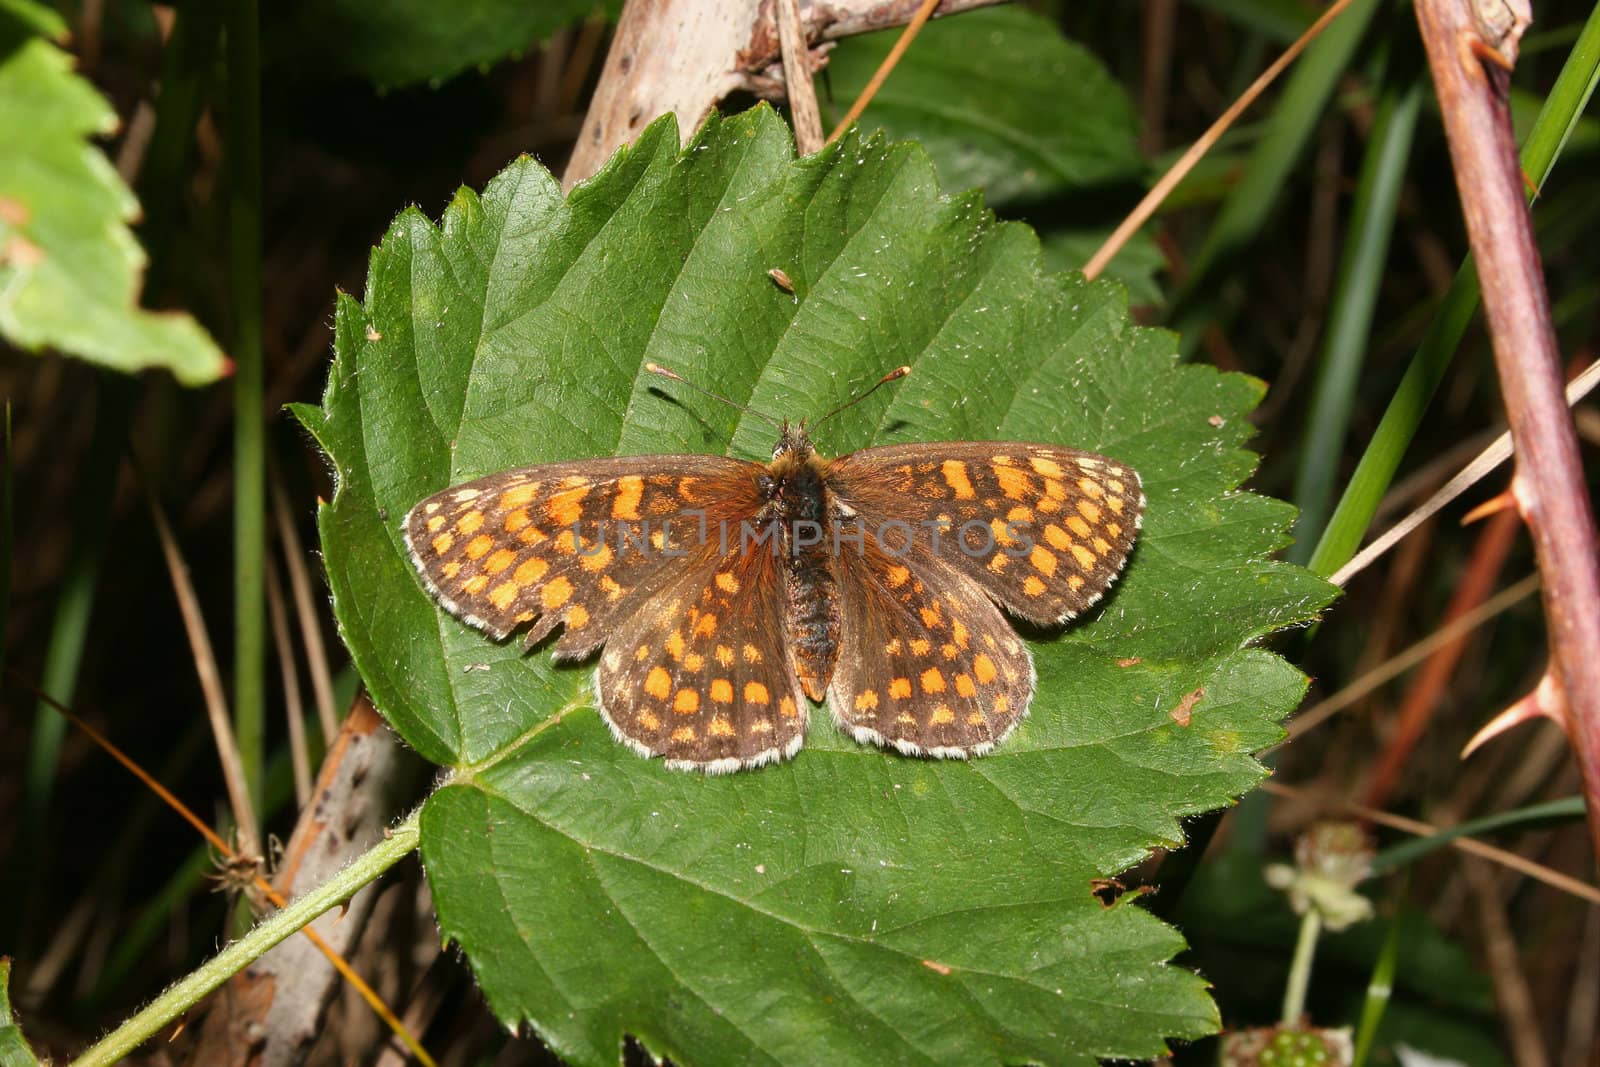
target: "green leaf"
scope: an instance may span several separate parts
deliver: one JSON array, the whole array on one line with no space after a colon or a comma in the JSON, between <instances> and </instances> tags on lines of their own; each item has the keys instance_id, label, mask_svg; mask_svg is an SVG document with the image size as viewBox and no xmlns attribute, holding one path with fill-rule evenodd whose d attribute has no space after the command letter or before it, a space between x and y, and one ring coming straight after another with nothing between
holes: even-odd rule
<instances>
[{"instance_id":1,"label":"green leaf","mask_svg":"<svg viewBox=\"0 0 1600 1067\"><path fill-rule=\"evenodd\" d=\"M71 72L72 58L37 33L65 34L53 13L26 0L8 0L0 10L0 143L8 146L0 155L0 336L26 350L52 348L126 372L164 366L188 386L211 382L225 373L226 360L206 332L187 314L141 310L136 302L145 258L126 223L137 215L137 201L91 138L108 134L116 127L116 115L91 85Z\"/></svg>"},{"instance_id":2,"label":"green leaf","mask_svg":"<svg viewBox=\"0 0 1600 1067\"><path fill-rule=\"evenodd\" d=\"M617 0L541 0L531 3L502 0L462 0L444 5L431 0L394 0L378 5L365 0L304 0L279 13L267 30L271 57L318 73L352 74L387 89L423 82L440 82L471 68L481 68L504 59L518 57L566 26L605 9L614 17Z\"/></svg>"},{"instance_id":3,"label":"green leaf","mask_svg":"<svg viewBox=\"0 0 1600 1067\"><path fill-rule=\"evenodd\" d=\"M1016 7L995 7L929 23L903 57L860 119L863 130L883 129L893 140L919 140L933 159L943 188L982 188L988 205L1001 213L1024 215L1040 228L1050 269L1076 269L1085 264L1136 198L1147 170L1137 147L1137 113L1122 88L1093 54L1064 36L1055 21ZM831 109L836 122L860 93L901 33L898 29L843 39L830 55L827 81L837 105ZM1142 233L1110 264L1107 274L1128 287L1134 304L1153 305L1162 302L1155 276L1165 265L1153 240Z\"/></svg>"},{"instance_id":4,"label":"green leaf","mask_svg":"<svg viewBox=\"0 0 1600 1067\"><path fill-rule=\"evenodd\" d=\"M11 962L9 958L0 955L0 1067L37 1067L38 1062L14 1018L9 997L9 985Z\"/></svg>"},{"instance_id":5,"label":"green leaf","mask_svg":"<svg viewBox=\"0 0 1600 1067\"><path fill-rule=\"evenodd\" d=\"M1130 99L1095 56L1062 34L1054 21L1019 8L998 6L928 23L869 105L860 123L865 130L881 126L895 139L919 140L930 151L945 187L982 187L992 207L1141 178L1145 167L1136 145L1137 117ZM832 51L827 69L839 116L857 97L902 32L896 29L846 39Z\"/></svg>"},{"instance_id":6,"label":"green leaf","mask_svg":"<svg viewBox=\"0 0 1600 1067\"><path fill-rule=\"evenodd\" d=\"M453 772L423 811L422 850L445 936L463 946L496 1013L509 1024L525 1020L572 1063L615 1062L624 1032L676 1061L1091 1063L1097 1056L1146 1057L1218 1026L1202 980L1167 962L1183 941L1129 899L1102 908L1090 885L1183 838L1179 818L1229 803L1263 774L1249 753L1282 736L1276 722L1299 702L1305 678L1253 640L1313 616L1333 591L1305 571L1264 558L1284 543L1290 508L1236 489L1257 463L1243 448L1260 382L1174 361L1174 338L1129 324L1120 288L1042 272L1037 238L1020 224L998 224L972 195L944 199L920 147L854 137L798 162L787 130L766 107L708 125L683 152L670 119L659 122L568 199L533 160L516 161L480 195L461 191L437 228L414 209L401 214L372 258L365 301L339 301L335 360L323 405L296 411L332 458L339 484L318 518L337 619L375 701L406 741ZM413 503L451 483L520 464L610 454L703 450L766 459L775 433L755 417L668 387L642 369L654 359L761 411L793 418L825 410L902 362L913 376L819 427L818 446L834 454L887 441L1022 438L1099 449L1139 468L1150 500L1140 547L1103 611L1062 633L1033 635L1039 682L1031 716L995 754L969 763L917 761L853 743L815 710L805 750L783 766L713 778L670 771L615 744L592 706L591 666L554 668L547 652L493 643L434 606L406 560L398 524ZM1172 715L1179 700L1203 687L1184 727ZM767 276L777 266L795 282L791 295Z\"/></svg>"}]
</instances>

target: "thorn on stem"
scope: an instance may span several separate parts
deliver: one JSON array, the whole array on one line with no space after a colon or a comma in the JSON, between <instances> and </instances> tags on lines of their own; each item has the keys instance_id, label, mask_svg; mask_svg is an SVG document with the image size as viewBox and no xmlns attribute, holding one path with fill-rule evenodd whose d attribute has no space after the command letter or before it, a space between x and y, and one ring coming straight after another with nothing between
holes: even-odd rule
<instances>
[{"instance_id":1,"label":"thorn on stem","mask_svg":"<svg viewBox=\"0 0 1600 1067\"><path fill-rule=\"evenodd\" d=\"M1547 718L1559 724L1571 736L1566 700L1548 666L1538 685L1529 693L1498 714L1481 728L1463 748L1460 758L1464 760L1490 740L1524 723L1540 717Z\"/></svg>"},{"instance_id":2,"label":"thorn on stem","mask_svg":"<svg viewBox=\"0 0 1600 1067\"><path fill-rule=\"evenodd\" d=\"M1516 506L1517 502L1513 492L1508 489L1470 510L1461 520L1461 526L1465 527Z\"/></svg>"}]
</instances>

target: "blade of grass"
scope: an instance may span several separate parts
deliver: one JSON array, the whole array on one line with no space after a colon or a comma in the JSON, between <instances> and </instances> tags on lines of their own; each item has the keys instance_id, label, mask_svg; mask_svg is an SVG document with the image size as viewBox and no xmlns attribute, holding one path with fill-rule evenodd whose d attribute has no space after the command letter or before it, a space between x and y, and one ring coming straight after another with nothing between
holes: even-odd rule
<instances>
[{"instance_id":1,"label":"blade of grass","mask_svg":"<svg viewBox=\"0 0 1600 1067\"><path fill-rule=\"evenodd\" d=\"M255 815L255 802L247 787L223 689L220 672L190 575L162 506L145 480L147 495L163 555L180 609L200 684L225 783L241 853L259 862L262 856L258 821Z\"/></svg>"},{"instance_id":2,"label":"blade of grass","mask_svg":"<svg viewBox=\"0 0 1600 1067\"><path fill-rule=\"evenodd\" d=\"M939 0L924 0L858 97L827 139L826 144L831 144L859 118L938 5Z\"/></svg>"},{"instance_id":3,"label":"blade of grass","mask_svg":"<svg viewBox=\"0 0 1600 1067\"><path fill-rule=\"evenodd\" d=\"M1505 829L1534 830L1584 820L1586 803L1581 795L1531 805L1474 819L1400 844L1380 852L1374 858L1371 870L1376 874L1403 868L1462 837L1476 837Z\"/></svg>"},{"instance_id":4,"label":"blade of grass","mask_svg":"<svg viewBox=\"0 0 1600 1067\"><path fill-rule=\"evenodd\" d=\"M1380 422L1308 562L1309 569L1324 577L1332 575L1354 556L1476 308L1479 297L1478 277L1470 255L1463 263ZM1600 7L1593 8L1520 152L1523 169L1536 187L1542 187L1593 92L1600 69Z\"/></svg>"},{"instance_id":5,"label":"blade of grass","mask_svg":"<svg viewBox=\"0 0 1600 1067\"><path fill-rule=\"evenodd\" d=\"M1083 273L1092 280L1102 273L1117 254L1165 201L1172 191L1271 84L1304 52L1308 57L1318 44L1331 34L1348 26L1352 8L1372 4L1374 0L1334 0L1315 23L1260 74L1178 159L1129 213L1084 266Z\"/></svg>"},{"instance_id":6,"label":"blade of grass","mask_svg":"<svg viewBox=\"0 0 1600 1067\"><path fill-rule=\"evenodd\" d=\"M1231 190L1199 253L1193 259L1187 281L1174 299L1168 325L1179 333L1180 351L1186 359L1201 339L1203 327L1222 319L1217 296L1218 285L1239 254L1254 241L1267 222L1283 190L1290 187L1288 175L1303 154L1336 87L1379 4L1376 0L1354 0L1300 57L1237 184Z\"/></svg>"},{"instance_id":7,"label":"blade of grass","mask_svg":"<svg viewBox=\"0 0 1600 1067\"><path fill-rule=\"evenodd\" d=\"M328 657L317 613L317 602L305 561L306 555L293 519L287 493L278 477L270 479L276 528L283 551L314 694L323 747L331 744L338 731L338 721Z\"/></svg>"},{"instance_id":8,"label":"blade of grass","mask_svg":"<svg viewBox=\"0 0 1600 1067\"><path fill-rule=\"evenodd\" d=\"M1469 836L1459 836L1447 842L1451 847L1524 874L1556 889L1593 904L1600 904L1600 888L1506 850L1485 843ZM1298 800L1314 801L1328 807L1343 811L1367 821L1421 837L1431 836L1440 832L1438 828L1427 823L1371 808L1342 796L1328 795L1270 780L1262 783L1261 791Z\"/></svg>"},{"instance_id":9,"label":"blade of grass","mask_svg":"<svg viewBox=\"0 0 1600 1067\"><path fill-rule=\"evenodd\" d=\"M1364 1067L1377 1031L1391 996L1397 967L1400 924L1397 916L1391 922L1366 990L1361 1014L1358 1024L1351 1067Z\"/></svg>"},{"instance_id":10,"label":"blade of grass","mask_svg":"<svg viewBox=\"0 0 1600 1067\"><path fill-rule=\"evenodd\" d=\"M75 695L103 557L118 474L137 387L134 381L120 374L97 374L96 417L90 444L75 486L71 544L59 588L42 670L41 689L63 701L71 701ZM31 884L9 886L6 899L16 902L16 910L6 909L18 935L29 929L46 873L51 869L52 838L47 829L65 723L41 702L35 708L24 790L19 855L33 856L33 862L14 865L6 880L32 878Z\"/></svg>"},{"instance_id":11,"label":"blade of grass","mask_svg":"<svg viewBox=\"0 0 1600 1067\"><path fill-rule=\"evenodd\" d=\"M230 288L234 325L234 523L235 543L234 730L247 791L252 803L260 801L265 727L266 612L264 587L265 519L264 361L262 348L259 0L231 0L226 13L228 210Z\"/></svg>"},{"instance_id":12,"label":"blade of grass","mask_svg":"<svg viewBox=\"0 0 1600 1067\"><path fill-rule=\"evenodd\" d=\"M1346 234L1345 246L1328 319L1325 343L1300 456L1293 500L1301 510L1289 559L1303 564L1312 552L1312 535L1321 529L1328 512L1354 402L1395 221L1397 206L1428 81L1409 54L1389 56Z\"/></svg>"},{"instance_id":13,"label":"blade of grass","mask_svg":"<svg viewBox=\"0 0 1600 1067\"><path fill-rule=\"evenodd\" d=\"M304 712L299 680L283 597L281 580L269 556L266 591L275 655L279 663L295 789L296 806L302 810L309 802L312 788L311 765L304 724Z\"/></svg>"}]
</instances>

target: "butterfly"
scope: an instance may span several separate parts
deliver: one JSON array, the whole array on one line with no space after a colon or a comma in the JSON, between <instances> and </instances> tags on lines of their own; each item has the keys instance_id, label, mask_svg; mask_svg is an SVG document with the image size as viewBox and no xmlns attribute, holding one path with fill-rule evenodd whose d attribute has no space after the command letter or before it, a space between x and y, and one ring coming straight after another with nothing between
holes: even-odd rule
<instances>
[{"instance_id":1,"label":"butterfly","mask_svg":"<svg viewBox=\"0 0 1600 1067\"><path fill-rule=\"evenodd\" d=\"M402 521L407 550L429 593L450 613L501 641L525 626L529 649L561 629L552 649L557 660L576 661L601 652L594 682L599 712L615 737L643 757L664 757L667 767L723 773L791 758L803 744L811 704L826 701L835 724L860 742L939 759L981 756L1007 737L1027 713L1037 683L1030 653L1002 612L1041 626L1059 626L1095 604L1121 572L1137 536L1146 502L1134 469L1102 455L1047 444L977 441L883 445L827 460L812 447L806 423L783 424L769 464L702 454L609 457L521 467L456 485L420 501ZM646 369L711 395L664 367ZM900 367L854 400L907 373Z\"/></svg>"}]
</instances>

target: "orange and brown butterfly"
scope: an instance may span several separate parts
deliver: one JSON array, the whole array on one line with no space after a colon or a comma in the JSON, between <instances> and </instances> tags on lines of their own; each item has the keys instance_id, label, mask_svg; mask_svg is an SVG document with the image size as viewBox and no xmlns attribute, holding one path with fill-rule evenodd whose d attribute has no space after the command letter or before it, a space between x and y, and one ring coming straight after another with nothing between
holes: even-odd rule
<instances>
[{"instance_id":1,"label":"orange and brown butterfly","mask_svg":"<svg viewBox=\"0 0 1600 1067\"><path fill-rule=\"evenodd\" d=\"M975 441L878 446L828 460L813 450L805 425L783 424L769 464L712 455L639 455L528 466L465 482L424 499L403 519L406 544L426 587L446 610L500 640L525 627L530 648L561 628L553 653L560 660L581 660L602 649L595 682L599 710L615 737L643 756L665 756L667 766L717 773L755 767L793 756L803 744L810 704L827 701L835 724L858 740L914 755L961 759L986 754L1027 714L1036 684L1031 655L1001 611L1042 626L1059 626L1097 602L1120 573L1137 535L1145 503L1136 471L1103 455L1045 444ZM684 383L667 369L647 363L650 372ZM910 372L899 367L872 389Z\"/></svg>"}]
</instances>

